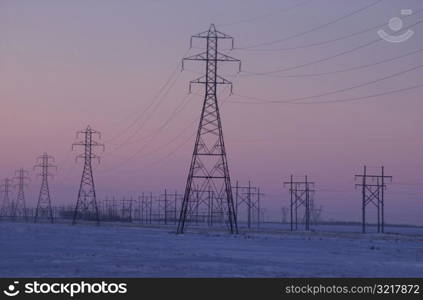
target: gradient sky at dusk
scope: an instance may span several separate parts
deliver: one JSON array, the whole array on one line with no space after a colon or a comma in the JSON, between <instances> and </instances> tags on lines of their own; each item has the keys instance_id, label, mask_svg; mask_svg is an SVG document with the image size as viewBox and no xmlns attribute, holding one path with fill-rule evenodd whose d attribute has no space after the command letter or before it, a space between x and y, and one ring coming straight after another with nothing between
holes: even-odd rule
<instances>
[{"instance_id":1,"label":"gradient sky at dusk","mask_svg":"<svg viewBox=\"0 0 423 300\"><path fill-rule=\"evenodd\" d=\"M378 172L381 164L394 179L386 194L386 219L388 223L422 224L423 198L423 109L422 88L366 99L347 102L318 103L370 95L422 84L423 67L358 88L292 103L282 103L286 100L329 93L386 77L422 64L423 52L366 68L326 75L302 76L346 69L373 63L423 49L423 5L420 0L356 0L211 1L207 0L156 1L114 0L54 0L24 1L0 0L0 95L2 106L0 112L1 144L0 178L10 177L18 167L31 170L33 176L27 194L27 204L35 206L39 183L32 170L36 157L46 151L55 157L60 170L50 182L54 203L75 203L82 163L74 164L78 151L71 152L71 144L77 141L74 134L88 125L102 132L102 141L106 146L100 165L94 164L95 178L99 196L135 196L144 191L160 192L165 188L182 192L185 185L202 99L202 87L196 87L187 99L188 82L204 70L200 63L187 63L185 72L180 72L182 56L202 51L198 42L189 50L189 36L208 29L212 22L221 31L235 37L235 48L229 55L241 59L244 72L259 73L286 68L291 69L271 76L237 73L236 66L228 64L221 67L221 74L234 83L234 95L228 98L230 90L222 88L220 98L222 120L232 179L259 185L265 194L266 215L274 219L279 218L280 208L289 204L288 190L282 188L282 182L288 179L291 173L299 177L307 174L316 184L315 204L323 206L323 217L327 219L360 221L360 191L354 189L354 174L359 174L364 164L369 165L369 172ZM403 20L406 27L413 24L414 36L406 42L394 44L383 41L360 47L378 38L376 30L364 30L381 25L388 32L387 20L400 14L400 9L411 9L416 13ZM376 2L374 6L326 26L321 26ZM283 102L254 104L250 97ZM253 48L247 47L276 40L280 42ZM230 45L221 44L221 52L229 53ZM349 38L313 45L361 32ZM324 60L343 52L349 53Z\"/></svg>"}]
</instances>

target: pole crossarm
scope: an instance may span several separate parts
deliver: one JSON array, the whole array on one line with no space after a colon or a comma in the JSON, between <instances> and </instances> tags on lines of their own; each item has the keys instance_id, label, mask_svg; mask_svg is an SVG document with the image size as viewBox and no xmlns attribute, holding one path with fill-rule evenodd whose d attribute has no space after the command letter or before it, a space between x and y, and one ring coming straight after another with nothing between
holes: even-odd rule
<instances>
[{"instance_id":1,"label":"pole crossarm","mask_svg":"<svg viewBox=\"0 0 423 300\"><path fill-rule=\"evenodd\" d=\"M89 126L84 130L78 131L76 135L78 139L83 134L83 140L72 144L72 149L77 146L84 146L84 153L76 156L76 161L80 158L84 159L84 165L76 204L73 216L73 220L72 224L75 224L78 219L93 221L94 220L98 225L100 222L99 209L97 203L92 164L92 159L97 159L100 164L100 157L93 153L93 147L101 147L104 152L106 147L102 144L94 140L94 135L101 139L101 133L93 129Z\"/></svg>"},{"instance_id":2,"label":"pole crossarm","mask_svg":"<svg viewBox=\"0 0 423 300\"><path fill-rule=\"evenodd\" d=\"M57 171L58 167L52 163L56 162L54 157L45 153L36 159L37 164L32 168L35 170L40 169L41 173L37 174L38 176L42 178L35 216L34 221L35 223L39 221L40 218L44 219L45 218L52 223L54 222L53 210L52 210L50 190L49 185L48 178L53 176L50 171L51 168Z\"/></svg>"},{"instance_id":3,"label":"pole crossarm","mask_svg":"<svg viewBox=\"0 0 423 300\"><path fill-rule=\"evenodd\" d=\"M200 61L205 63L205 71L203 75L189 83L190 92L192 84L203 84L205 92L197 134L187 180L186 188L182 202L177 230L177 233L183 233L186 223L191 222L197 223L205 218L209 219L209 224L213 223L213 217L216 213L225 215L225 223L231 233L238 233L238 230L229 171L217 96L217 85L230 84L232 93L232 83L218 74L218 65L223 62L235 62L240 64L240 60L218 52L218 40L223 39L231 40L233 46L233 38L216 30L213 23L208 30L195 35L191 37L190 46L195 38L206 39L206 51L186 57L182 59L182 69L185 61Z\"/></svg>"},{"instance_id":4,"label":"pole crossarm","mask_svg":"<svg viewBox=\"0 0 423 300\"><path fill-rule=\"evenodd\" d=\"M383 165L381 168L381 175L369 174L367 172L367 168L365 165L363 169L363 174L354 175L354 180L356 181L360 179L361 183L355 183L355 188L361 188L362 198L361 200L362 204L362 232L365 233L366 231L366 210L367 206L371 203L376 207L377 213L377 233L384 233L384 226L385 222L384 217L384 192L387 188L385 181L386 180L392 183L393 177L385 175Z\"/></svg>"}]
</instances>

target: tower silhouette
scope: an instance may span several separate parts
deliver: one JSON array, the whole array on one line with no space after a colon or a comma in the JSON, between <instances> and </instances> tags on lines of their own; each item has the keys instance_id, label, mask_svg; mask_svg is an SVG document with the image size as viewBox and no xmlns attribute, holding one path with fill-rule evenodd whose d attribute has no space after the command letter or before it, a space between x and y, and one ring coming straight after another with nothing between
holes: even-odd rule
<instances>
[{"instance_id":1,"label":"tower silhouette","mask_svg":"<svg viewBox=\"0 0 423 300\"><path fill-rule=\"evenodd\" d=\"M45 153L37 158L37 165L34 166L34 169L39 168L41 169L41 173L37 175L42 177L41 185L37 205L34 221L35 223L41 218L48 219L52 223L54 222L54 218L51 203L50 191L48 181L49 176L52 176L49 171L50 168L55 168L57 171L57 166L50 163L50 161L54 162L54 158L46 153Z\"/></svg>"},{"instance_id":2,"label":"tower silhouette","mask_svg":"<svg viewBox=\"0 0 423 300\"><path fill-rule=\"evenodd\" d=\"M362 233L366 233L366 209L367 205L372 204L376 207L377 213L377 233L383 233L384 231L385 222L384 205L385 191L387 187L386 180L392 182L392 176L386 176L384 170L384 166L381 167L381 175L368 175L367 170L366 164L364 167L363 174L355 175L355 180L360 179L362 183L354 185L356 188L359 187L361 188L362 196Z\"/></svg>"},{"instance_id":3,"label":"tower silhouette","mask_svg":"<svg viewBox=\"0 0 423 300\"><path fill-rule=\"evenodd\" d=\"M217 31L213 23L208 30L191 37L191 46L194 39L205 39L206 43L206 51L195 55L183 58L182 63L182 69L185 61L200 61L205 62L206 69L204 75L190 82L190 92L192 84L203 84L205 87L205 95L193 153L189 171L177 229L177 233L183 233L186 223L191 215L192 211L198 210L198 206L202 203L208 203L207 198L211 190L217 199L220 199L224 205L225 213L227 216L227 224L231 233L237 233L238 231L233 199L230 176L228 166L221 121L217 98L217 85L228 84L232 86L231 82L218 75L218 62L234 62L238 63L240 69L240 60L218 52L218 40L230 40L233 48L233 38L221 32Z\"/></svg>"},{"instance_id":4,"label":"tower silhouette","mask_svg":"<svg viewBox=\"0 0 423 300\"><path fill-rule=\"evenodd\" d=\"M3 180L2 188L3 196L3 201L1 209L1 216L4 217L10 217L12 214L12 205L13 205L10 199L10 193L11 179L7 178Z\"/></svg>"},{"instance_id":5,"label":"tower silhouette","mask_svg":"<svg viewBox=\"0 0 423 300\"><path fill-rule=\"evenodd\" d=\"M87 128L77 133L77 139L81 135L85 136L83 140L72 145L72 150L76 146L84 146L84 154L78 155L75 159L84 158L84 165L78 195L77 201L74 212L72 225L76 223L77 219L90 220L95 220L99 225L99 212L97 204L96 195L92 167L92 159L97 159L100 163L100 157L93 153L93 147L102 147L104 152L104 145L99 143L93 139L93 135L96 135L101 138L100 132L94 130L88 125Z\"/></svg>"},{"instance_id":6,"label":"tower silhouette","mask_svg":"<svg viewBox=\"0 0 423 300\"><path fill-rule=\"evenodd\" d=\"M12 202L11 217L14 219L23 217L26 222L27 217L24 188L27 186L26 181L27 180L29 180L28 172L21 168L14 173L17 175L14 179L18 180L18 183L14 186L18 188L18 190L16 200L17 201Z\"/></svg>"},{"instance_id":7,"label":"tower silhouette","mask_svg":"<svg viewBox=\"0 0 423 300\"><path fill-rule=\"evenodd\" d=\"M304 215L302 219L305 226L305 230L308 231L310 230L311 215L313 207L313 197L315 190L315 183L308 180L308 176L305 174L305 181L294 181L294 177L292 174L289 181L283 183L284 186L289 186L290 200L290 231L298 230L298 214L301 207L305 208L304 209Z\"/></svg>"}]
</instances>

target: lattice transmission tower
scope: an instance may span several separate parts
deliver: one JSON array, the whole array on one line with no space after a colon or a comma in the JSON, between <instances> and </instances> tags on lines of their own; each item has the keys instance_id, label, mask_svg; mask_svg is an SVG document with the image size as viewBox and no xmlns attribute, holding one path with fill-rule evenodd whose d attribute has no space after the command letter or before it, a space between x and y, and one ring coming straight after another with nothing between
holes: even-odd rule
<instances>
[{"instance_id":1,"label":"lattice transmission tower","mask_svg":"<svg viewBox=\"0 0 423 300\"><path fill-rule=\"evenodd\" d=\"M37 158L37 163L34 167L34 170L38 168L42 171L37 175L42 178L40 190L36 210L34 220L35 224L40 219L46 219L53 223L54 219L51 202L50 191L49 187L48 178L53 175L48 171L51 169L56 169L57 171L57 167L50 162L55 162L54 157L47 154L48 153L44 153Z\"/></svg>"},{"instance_id":2,"label":"lattice transmission tower","mask_svg":"<svg viewBox=\"0 0 423 300\"><path fill-rule=\"evenodd\" d=\"M12 180L8 178L7 178L3 180L3 184L1 185L3 196L3 200L1 210L1 216L4 217L10 217L12 212L12 204L10 196L10 192Z\"/></svg>"},{"instance_id":3,"label":"lattice transmission tower","mask_svg":"<svg viewBox=\"0 0 423 300\"><path fill-rule=\"evenodd\" d=\"M177 229L177 233L183 233L185 226L192 211L197 210L200 203L209 203L207 197L213 192L215 199L220 199L224 207L227 218L226 222L231 233L237 233L238 231L230 177L223 135L222 127L217 98L217 89L218 85L230 85L232 90L232 83L218 75L218 62L234 62L239 64L239 69L241 68L241 64L240 60L218 52L218 40L230 40L233 48L234 41L232 37L216 30L215 26L212 24L208 30L191 37L191 46L194 39L201 39L206 41L206 51L198 54L183 58L182 63L182 69L185 61L200 61L205 63L205 75L202 76L190 82L190 91L192 84L201 84L205 86L205 95L191 162L185 191L181 207L180 215Z\"/></svg>"},{"instance_id":4,"label":"lattice transmission tower","mask_svg":"<svg viewBox=\"0 0 423 300\"><path fill-rule=\"evenodd\" d=\"M17 196L15 201L13 203L12 201L11 215L12 219L20 218L24 218L25 222L27 219L27 215L25 199L25 194L24 189L28 186L26 182L30 179L28 171L27 171L22 168L15 172L15 176L17 177L13 178L18 181L14 186L18 188Z\"/></svg>"},{"instance_id":5,"label":"lattice transmission tower","mask_svg":"<svg viewBox=\"0 0 423 300\"><path fill-rule=\"evenodd\" d=\"M84 158L84 165L77 200L74 212L72 224L75 224L78 219L87 220L94 220L98 225L100 221L99 212L96 197L96 192L94 182L92 166L92 159L97 159L100 164L100 157L93 153L93 147L102 147L104 152L105 146L99 143L92 138L96 135L101 140L101 133L93 129L89 126L84 130L77 132L77 139L83 134L84 139L76 143L72 144L72 151L75 146L84 146L84 154L81 154L76 157L76 161L80 158Z\"/></svg>"}]
</instances>

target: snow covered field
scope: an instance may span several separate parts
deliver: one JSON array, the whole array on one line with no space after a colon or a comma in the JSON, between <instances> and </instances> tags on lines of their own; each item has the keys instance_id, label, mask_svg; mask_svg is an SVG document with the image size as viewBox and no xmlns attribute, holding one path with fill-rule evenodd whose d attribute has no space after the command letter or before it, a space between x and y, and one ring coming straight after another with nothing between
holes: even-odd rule
<instances>
[{"instance_id":1,"label":"snow covered field","mask_svg":"<svg viewBox=\"0 0 423 300\"><path fill-rule=\"evenodd\" d=\"M0 277L7 277L215 277L219 276L230 277L380 277L423 277L423 235L415 234L408 228L404 229L407 234L363 234L345 231L337 233L329 230L307 233L303 232L293 233L281 230L265 232L242 233L234 236L218 231L207 233L202 229L192 229L184 235L174 235L174 227L158 227L120 226L105 224L99 227L91 225L43 224L0 222Z\"/></svg>"}]
</instances>

